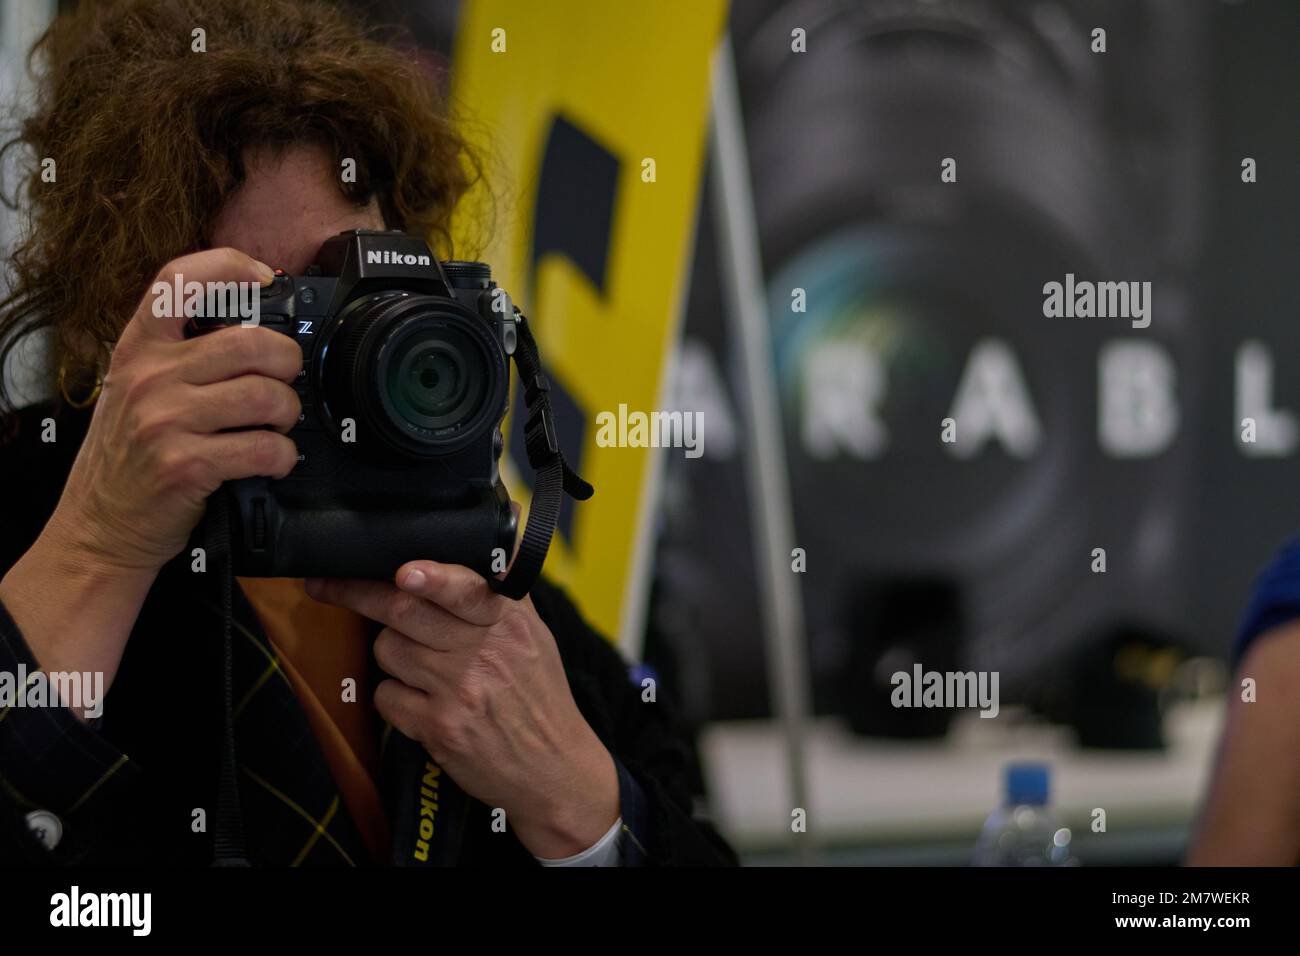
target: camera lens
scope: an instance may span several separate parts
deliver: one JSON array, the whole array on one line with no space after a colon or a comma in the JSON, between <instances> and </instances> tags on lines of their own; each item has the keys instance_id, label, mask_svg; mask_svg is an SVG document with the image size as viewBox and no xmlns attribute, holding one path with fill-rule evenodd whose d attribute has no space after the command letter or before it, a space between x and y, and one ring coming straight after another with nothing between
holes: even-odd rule
<instances>
[{"instance_id":1,"label":"camera lens","mask_svg":"<svg viewBox=\"0 0 1300 956\"><path fill-rule=\"evenodd\" d=\"M476 345L457 329L416 329L386 349L387 355L379 374L392 414L403 422L417 429L436 431L454 427L474 415L484 401L489 377L484 359Z\"/></svg>"},{"instance_id":2,"label":"camera lens","mask_svg":"<svg viewBox=\"0 0 1300 956\"><path fill-rule=\"evenodd\" d=\"M508 361L483 319L447 298L391 290L366 296L347 305L328 334L322 360L321 374L329 416L336 424L349 416L357 421L358 451L365 435L374 435L389 453L429 457L453 453L488 433L503 418L508 392Z\"/></svg>"}]
</instances>

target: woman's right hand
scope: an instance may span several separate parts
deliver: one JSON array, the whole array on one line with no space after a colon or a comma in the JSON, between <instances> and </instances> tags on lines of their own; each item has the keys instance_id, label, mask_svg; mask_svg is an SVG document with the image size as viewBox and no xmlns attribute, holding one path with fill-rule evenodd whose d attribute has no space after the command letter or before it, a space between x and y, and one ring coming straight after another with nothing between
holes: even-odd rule
<instances>
[{"instance_id":1,"label":"woman's right hand","mask_svg":"<svg viewBox=\"0 0 1300 956\"><path fill-rule=\"evenodd\" d=\"M267 328L234 325L191 339L183 338L184 316L156 318L152 291L146 294L119 338L87 432L48 530L86 558L125 571L155 572L182 549L202 515L207 497L225 481L253 476L283 477L295 466L298 451L285 433L299 420L300 400L290 385L302 366L302 352L294 339ZM234 249L221 248L184 256L165 265L155 281L168 283L253 282L264 286L274 276L267 266Z\"/></svg>"},{"instance_id":2,"label":"woman's right hand","mask_svg":"<svg viewBox=\"0 0 1300 956\"><path fill-rule=\"evenodd\" d=\"M184 316L161 318L154 316L152 286L118 339L92 418L55 511L39 537L0 581L0 598L40 666L47 671L103 672L105 687L111 685L135 622L162 565L182 550L203 513L207 497L224 481L253 476L283 477L296 465L296 447L285 434L298 420L301 404L290 384L302 366L301 348L287 335L265 328L234 325L189 340L183 337ZM158 282L270 282L271 269L234 249L213 249L176 259L162 269Z\"/></svg>"}]
</instances>

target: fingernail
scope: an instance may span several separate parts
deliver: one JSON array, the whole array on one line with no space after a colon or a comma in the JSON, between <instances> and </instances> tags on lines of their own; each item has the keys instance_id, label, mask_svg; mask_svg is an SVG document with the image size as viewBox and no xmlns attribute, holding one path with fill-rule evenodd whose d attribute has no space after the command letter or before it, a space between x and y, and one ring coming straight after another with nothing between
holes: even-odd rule
<instances>
[{"instance_id":1,"label":"fingernail","mask_svg":"<svg viewBox=\"0 0 1300 956\"><path fill-rule=\"evenodd\" d=\"M417 590L425 585L427 578L423 571L412 567L405 575L402 582L402 587L408 590Z\"/></svg>"},{"instance_id":2,"label":"fingernail","mask_svg":"<svg viewBox=\"0 0 1300 956\"><path fill-rule=\"evenodd\" d=\"M258 260L254 260L260 276L262 284L268 284L274 280L275 276L274 270L268 265Z\"/></svg>"}]
</instances>

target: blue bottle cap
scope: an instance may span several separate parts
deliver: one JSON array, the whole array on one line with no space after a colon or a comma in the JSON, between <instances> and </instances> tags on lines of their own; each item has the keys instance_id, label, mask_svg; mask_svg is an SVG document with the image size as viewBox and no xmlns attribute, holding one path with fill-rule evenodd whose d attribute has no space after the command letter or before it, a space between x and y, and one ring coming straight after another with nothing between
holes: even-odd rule
<instances>
[{"instance_id":1,"label":"blue bottle cap","mask_svg":"<svg viewBox=\"0 0 1300 956\"><path fill-rule=\"evenodd\" d=\"M1009 764L1005 769L1005 788L1006 800L1009 805L1046 805L1049 801L1049 769L1046 764L1036 763Z\"/></svg>"}]
</instances>

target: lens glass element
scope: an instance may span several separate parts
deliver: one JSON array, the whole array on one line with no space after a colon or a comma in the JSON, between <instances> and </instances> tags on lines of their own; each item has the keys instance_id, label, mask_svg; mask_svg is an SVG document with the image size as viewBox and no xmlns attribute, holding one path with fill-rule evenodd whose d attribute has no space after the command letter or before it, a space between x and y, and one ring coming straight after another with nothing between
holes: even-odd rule
<instances>
[{"instance_id":1,"label":"lens glass element","mask_svg":"<svg viewBox=\"0 0 1300 956\"><path fill-rule=\"evenodd\" d=\"M464 333L443 323L414 322L386 349L383 367L379 370L381 386L386 394L390 410L399 424L424 432L440 432L463 425L477 415L487 394L490 374L480 347Z\"/></svg>"}]
</instances>

